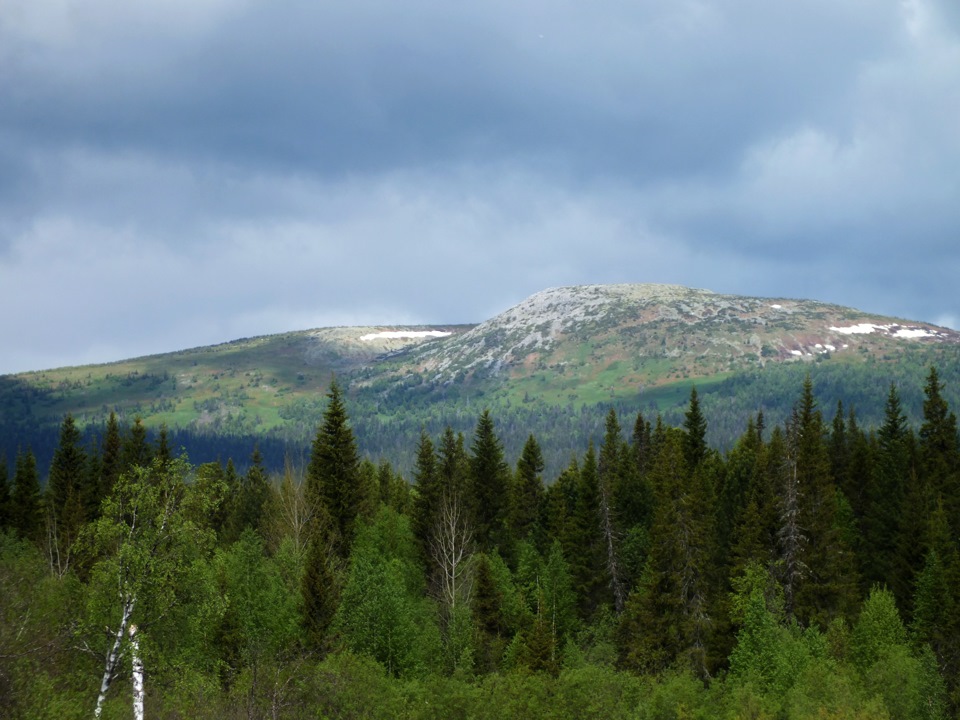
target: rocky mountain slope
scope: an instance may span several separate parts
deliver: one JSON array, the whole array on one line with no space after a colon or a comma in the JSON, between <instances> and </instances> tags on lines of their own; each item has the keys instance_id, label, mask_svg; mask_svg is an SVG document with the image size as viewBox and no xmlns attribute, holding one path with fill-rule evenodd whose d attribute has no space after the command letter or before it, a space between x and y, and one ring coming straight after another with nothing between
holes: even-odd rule
<instances>
[{"instance_id":1,"label":"rocky mountain slope","mask_svg":"<svg viewBox=\"0 0 960 720\"><path fill-rule=\"evenodd\" d=\"M623 409L668 410L684 402L694 381L703 394L736 395L741 405L729 410L731 433L746 410L787 401L772 396L797 390L777 375L813 371L822 376L834 372L833 385L851 387L850 373L856 371L859 383L875 388L910 373L909 388L930 363L960 372L960 333L926 323L891 318L817 301L728 295L671 285L628 284L550 288L475 326L349 327L298 331L102 365L52 370L0 377L0 425L55 426L68 411L82 423L100 424L112 410L128 420L139 414L149 426L165 425L194 432L308 438L321 414L330 377L336 373L354 406L358 423L376 424L376 432L405 423L416 429L454 418L466 428L480 408L569 408L613 402Z\"/></svg>"}]
</instances>

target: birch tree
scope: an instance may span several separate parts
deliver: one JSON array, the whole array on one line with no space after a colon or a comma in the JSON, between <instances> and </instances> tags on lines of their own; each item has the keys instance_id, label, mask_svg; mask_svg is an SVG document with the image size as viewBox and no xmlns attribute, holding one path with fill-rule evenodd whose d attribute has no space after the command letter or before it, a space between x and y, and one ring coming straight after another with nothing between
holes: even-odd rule
<instances>
[{"instance_id":1,"label":"birch tree","mask_svg":"<svg viewBox=\"0 0 960 720\"><path fill-rule=\"evenodd\" d=\"M213 545L213 533L195 521L209 514L208 500L204 494L186 482L190 469L185 460L177 459L161 467L157 464L150 468L134 467L118 479L112 495L103 502L101 517L86 528L80 540L82 550L93 558L87 616L86 647L103 658L103 669L94 714L98 719L114 681L126 671L128 657L134 689L133 704L136 713L142 713L144 657L140 647L156 627L175 612L187 591L193 562Z\"/></svg>"}]
</instances>

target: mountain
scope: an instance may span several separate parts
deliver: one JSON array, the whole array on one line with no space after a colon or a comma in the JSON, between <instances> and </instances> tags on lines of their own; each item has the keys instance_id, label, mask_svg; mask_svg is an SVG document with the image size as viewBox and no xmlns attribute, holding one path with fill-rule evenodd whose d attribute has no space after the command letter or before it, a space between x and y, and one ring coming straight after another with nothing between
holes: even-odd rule
<instances>
[{"instance_id":1,"label":"mountain","mask_svg":"<svg viewBox=\"0 0 960 720\"><path fill-rule=\"evenodd\" d=\"M90 427L100 427L112 410L128 421L139 414L150 428L165 424L186 437L270 438L301 446L311 438L325 403L324 392L334 373L347 390L353 422L365 451L407 465L419 427L438 433L446 423L469 434L480 410L489 406L500 421L508 453L520 451L522 428L530 427L558 439L554 468L573 450L559 446L599 435L603 412L593 412L595 404L613 405L624 413L662 413L676 421L695 382L716 444L727 445L742 431L746 416L762 408L774 422L790 408L805 374L811 374L826 413L840 400L868 422L878 420L888 384L895 381L914 420L920 415L923 375L936 363L952 400L960 374L960 333L927 323L891 318L818 301L729 295L671 285L626 284L565 287L545 290L479 325L327 328L236 340L230 343L99 365L0 376L0 427L9 458L19 442L55 428L67 411Z\"/></svg>"}]
</instances>

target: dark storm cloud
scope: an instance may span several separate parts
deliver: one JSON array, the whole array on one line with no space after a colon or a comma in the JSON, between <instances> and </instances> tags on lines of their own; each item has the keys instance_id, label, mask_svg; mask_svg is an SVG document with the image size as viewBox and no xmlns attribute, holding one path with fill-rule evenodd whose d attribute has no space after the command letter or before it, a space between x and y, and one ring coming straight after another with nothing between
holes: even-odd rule
<instances>
[{"instance_id":1,"label":"dark storm cloud","mask_svg":"<svg viewBox=\"0 0 960 720\"><path fill-rule=\"evenodd\" d=\"M900 315L956 323L960 310L952 290L958 264L960 173L960 13L947 2L819 1L777 4L756 1L486 3L462 6L432 1L335 3L174 0L148 7L111 0L13 0L0 11L0 300L6 309L27 302L33 313L5 312L2 330L25 340L0 360L0 371L113 358L301 327L356 322L477 321L548 285L624 281L678 282L727 292L814 297ZM70 317L59 296L70 289Z\"/></svg>"}]
</instances>

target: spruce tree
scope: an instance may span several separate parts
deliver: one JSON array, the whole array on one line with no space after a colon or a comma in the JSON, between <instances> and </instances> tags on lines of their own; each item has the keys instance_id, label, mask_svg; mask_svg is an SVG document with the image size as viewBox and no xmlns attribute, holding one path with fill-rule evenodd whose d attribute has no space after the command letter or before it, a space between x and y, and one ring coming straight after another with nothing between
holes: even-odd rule
<instances>
[{"instance_id":1,"label":"spruce tree","mask_svg":"<svg viewBox=\"0 0 960 720\"><path fill-rule=\"evenodd\" d=\"M909 431L896 386L891 384L888 392L883 423L877 433L877 461L873 464L864 489L864 504L861 525L863 552L859 553L861 574L864 584L888 584L902 609L907 608L911 583L902 581L898 575L897 554L905 494L909 474L908 435Z\"/></svg>"},{"instance_id":2,"label":"spruce tree","mask_svg":"<svg viewBox=\"0 0 960 720\"><path fill-rule=\"evenodd\" d=\"M953 532L960 535L960 438L955 414L950 411L942 393L943 387L935 367L931 367L924 390L923 421L919 433L922 468L926 479L934 495L942 497Z\"/></svg>"},{"instance_id":3,"label":"spruce tree","mask_svg":"<svg viewBox=\"0 0 960 720\"><path fill-rule=\"evenodd\" d=\"M606 568L616 613L622 613L628 590L624 585L624 577L621 566L621 541L624 534L617 502L619 494L617 490L623 487L627 470L627 448L622 438L621 428L615 410L611 408L607 415L603 442L601 446L597 470L598 506L600 527Z\"/></svg>"},{"instance_id":4,"label":"spruce tree","mask_svg":"<svg viewBox=\"0 0 960 720\"><path fill-rule=\"evenodd\" d=\"M250 459L250 465L240 481L237 491L236 499L232 504L231 512L227 522L230 536L234 541L239 539L244 530L248 528L262 534L265 506L270 494L270 489L267 474L259 448L255 446Z\"/></svg>"},{"instance_id":5,"label":"spruce tree","mask_svg":"<svg viewBox=\"0 0 960 720\"><path fill-rule=\"evenodd\" d=\"M412 515L412 529L418 545L424 558L429 558L429 546L444 492L437 466L437 459L433 444L425 430L422 429L417 447L416 463L414 471L415 491Z\"/></svg>"},{"instance_id":6,"label":"spruce tree","mask_svg":"<svg viewBox=\"0 0 960 720\"><path fill-rule=\"evenodd\" d=\"M498 549L505 555L509 555L509 542L507 520L509 497L509 468L505 462L502 446L496 434L489 410L483 410L477 424L471 449L470 464L470 504L475 525L475 538L480 549L487 551Z\"/></svg>"},{"instance_id":7,"label":"spruce tree","mask_svg":"<svg viewBox=\"0 0 960 720\"><path fill-rule=\"evenodd\" d=\"M168 467L173 458L173 453L169 443L168 431L165 424L161 424L158 433L156 444L156 448L153 457L160 462L159 469L162 470Z\"/></svg>"},{"instance_id":8,"label":"spruce tree","mask_svg":"<svg viewBox=\"0 0 960 720\"><path fill-rule=\"evenodd\" d=\"M10 507L10 522L18 537L38 543L43 533L43 522L40 486L35 457L29 448L26 452L20 453L16 456L14 483Z\"/></svg>"},{"instance_id":9,"label":"spruce tree","mask_svg":"<svg viewBox=\"0 0 960 720\"><path fill-rule=\"evenodd\" d=\"M47 490L48 502L57 523L62 523L71 503L78 504L82 509L87 506L86 469L87 457L81 446L81 435L71 414L67 414L61 425L58 446L54 453L50 469Z\"/></svg>"},{"instance_id":10,"label":"spruce tree","mask_svg":"<svg viewBox=\"0 0 960 720\"><path fill-rule=\"evenodd\" d=\"M125 472L135 467L150 467L152 460L153 454L147 438L147 430L141 418L137 416L123 442L122 459L122 468L121 472Z\"/></svg>"},{"instance_id":11,"label":"spruce tree","mask_svg":"<svg viewBox=\"0 0 960 720\"><path fill-rule=\"evenodd\" d=\"M510 516L510 522L514 539L518 541L528 540L538 532L544 499L544 490L542 478L544 463L542 452L532 433L525 443L517 464L516 477L513 488Z\"/></svg>"},{"instance_id":12,"label":"spruce tree","mask_svg":"<svg viewBox=\"0 0 960 720\"><path fill-rule=\"evenodd\" d=\"M684 448L687 465L692 469L696 468L703 460L707 454L706 433L707 424L700 408L696 387L694 385L691 389L688 409L685 414L685 418L683 426L685 431Z\"/></svg>"},{"instance_id":13,"label":"spruce tree","mask_svg":"<svg viewBox=\"0 0 960 720\"><path fill-rule=\"evenodd\" d=\"M338 609L341 586L338 557L336 553L336 545L329 531L332 525L326 514L325 507L321 507L311 522L301 584L301 593L303 600L303 621L306 645L313 650L321 650L326 648L327 632Z\"/></svg>"},{"instance_id":14,"label":"spruce tree","mask_svg":"<svg viewBox=\"0 0 960 720\"><path fill-rule=\"evenodd\" d=\"M731 576L741 575L751 563L755 563L771 572L777 554L780 519L778 511L778 499L787 459L784 438L781 428L776 427L768 443L764 443L759 431L755 432L757 445L746 495L746 504L736 523L731 540ZM755 428L759 428L761 421L759 416Z\"/></svg>"},{"instance_id":15,"label":"spruce tree","mask_svg":"<svg viewBox=\"0 0 960 720\"><path fill-rule=\"evenodd\" d=\"M642 414L638 413L629 445L624 451L624 460L618 484L614 486L614 502L623 528L626 532L635 527L649 528L653 510L653 493L647 478L647 473L652 444L650 424L644 420Z\"/></svg>"},{"instance_id":16,"label":"spruce tree","mask_svg":"<svg viewBox=\"0 0 960 720\"><path fill-rule=\"evenodd\" d=\"M352 537L354 522L362 501L359 472L360 463L353 433L349 425L347 414L339 384L333 379L327 396L329 401L312 446L311 458L306 473L308 498L318 514L323 508L329 516L336 538L334 545L339 556L346 558Z\"/></svg>"},{"instance_id":17,"label":"spruce tree","mask_svg":"<svg viewBox=\"0 0 960 720\"><path fill-rule=\"evenodd\" d=\"M650 470L657 495L657 503L651 534L650 558L643 578L628 600L620 623L619 642L621 663L626 667L647 672L661 672L680 660L700 676L709 673L707 645L712 624L708 566L712 558L709 496L698 473L691 476L686 460L686 434L673 429L665 429Z\"/></svg>"},{"instance_id":18,"label":"spruce tree","mask_svg":"<svg viewBox=\"0 0 960 720\"><path fill-rule=\"evenodd\" d=\"M928 549L925 555L923 567L917 576L911 625L911 630L917 642L929 644L936 657L943 676L954 690L960 689L960 554L957 543L951 535L946 512L942 503L938 502L929 520L925 544Z\"/></svg>"},{"instance_id":19,"label":"spruce tree","mask_svg":"<svg viewBox=\"0 0 960 720\"><path fill-rule=\"evenodd\" d=\"M793 610L802 623L811 625L816 623L825 629L834 617L850 617L856 608L856 568L852 549L846 545L838 513L839 505L838 491L830 473L830 465L822 418L814 399L811 379L807 376L796 412L792 434L794 438L797 488L799 492L799 523L807 537L800 555L803 578L797 589Z\"/></svg>"},{"instance_id":20,"label":"spruce tree","mask_svg":"<svg viewBox=\"0 0 960 720\"><path fill-rule=\"evenodd\" d=\"M589 620L602 605L612 603L610 576L608 567L605 540L602 525L601 501L596 452L591 440L581 464L569 531L572 536L569 541L572 551L569 561L575 589L578 595L580 614L583 619Z\"/></svg>"},{"instance_id":21,"label":"spruce tree","mask_svg":"<svg viewBox=\"0 0 960 720\"><path fill-rule=\"evenodd\" d=\"M67 414L61 426L58 446L53 455L44 501L48 530L48 555L53 571L62 576L70 567L72 548L84 523L91 518L87 512L92 505L97 487L90 487L86 454L80 446L81 436L71 415Z\"/></svg>"},{"instance_id":22,"label":"spruce tree","mask_svg":"<svg viewBox=\"0 0 960 720\"><path fill-rule=\"evenodd\" d=\"M123 460L122 455L123 447L120 429L115 413L111 412L108 419L102 443L100 478L98 493L102 499L110 495L123 467Z\"/></svg>"},{"instance_id":23,"label":"spruce tree","mask_svg":"<svg viewBox=\"0 0 960 720\"><path fill-rule=\"evenodd\" d=\"M717 512L718 560L729 564L733 559L729 552L735 529L741 526L751 494L751 489L761 461L762 443L757 435L754 418L750 416L747 428L727 457L724 481L719 493Z\"/></svg>"},{"instance_id":24,"label":"spruce tree","mask_svg":"<svg viewBox=\"0 0 960 720\"><path fill-rule=\"evenodd\" d=\"M477 634L476 648L477 652L476 662L478 670L485 673L495 671L499 666L506 644L505 640L506 626L502 611L503 597L496 583L490 560L486 554L481 553L477 557L473 591L471 603Z\"/></svg>"}]
</instances>

